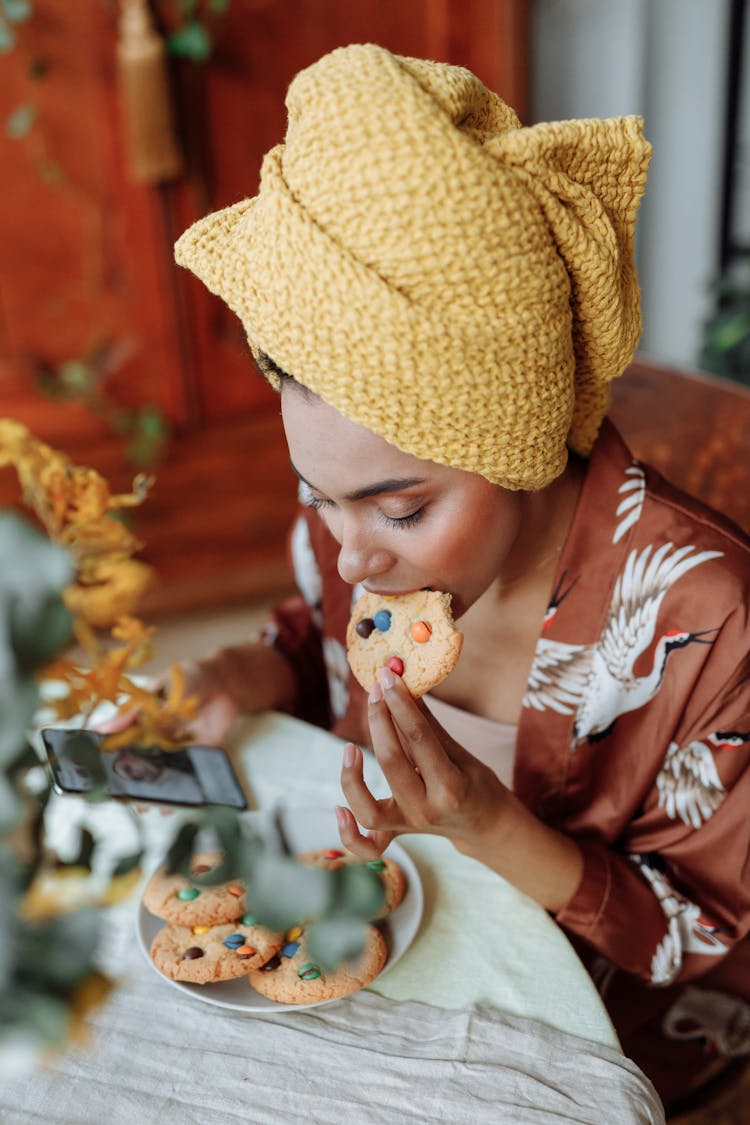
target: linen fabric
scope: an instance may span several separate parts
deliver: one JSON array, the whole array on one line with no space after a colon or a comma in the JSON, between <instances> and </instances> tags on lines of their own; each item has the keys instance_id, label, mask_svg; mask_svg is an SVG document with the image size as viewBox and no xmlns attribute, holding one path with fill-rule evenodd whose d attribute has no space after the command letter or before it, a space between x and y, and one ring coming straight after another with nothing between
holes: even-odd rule
<instances>
[{"instance_id":1,"label":"linen fabric","mask_svg":"<svg viewBox=\"0 0 750 1125\"><path fill-rule=\"evenodd\" d=\"M571 529L558 562L544 628L539 636L517 734L513 790L536 815L576 839L584 854L584 877L569 903L556 915L599 987L625 1052L650 1076L666 1103L711 1076L732 1057L750 1054L750 735L750 542L739 528L665 482L653 469L636 462L610 422L606 421L592 453ZM368 745L367 698L348 672L343 645L353 594L337 573L338 546L314 511L304 510L292 541L301 597L287 601L273 613L266 637L294 665L299 683L298 715L329 727L342 738ZM646 629L639 652L620 643Z\"/></svg>"},{"instance_id":2,"label":"linen fabric","mask_svg":"<svg viewBox=\"0 0 750 1125\"><path fill-rule=\"evenodd\" d=\"M448 1120L466 1125L600 1125L603 1105L617 1125L663 1125L664 1114L653 1089L633 1063L611 1048L593 1044L535 1022L476 1007L451 1013L420 1003L396 1003L366 992L328 1006L250 1018L195 1002L155 983L152 971L143 963L133 965L127 982L92 1017L94 1049L69 1051L48 1073L5 1078L0 1086L0 1116L5 1125L27 1125L32 1121L52 1121L68 1125L118 1125L221 1121L265 1125L441 1125Z\"/></svg>"},{"instance_id":3,"label":"linen fabric","mask_svg":"<svg viewBox=\"0 0 750 1125\"><path fill-rule=\"evenodd\" d=\"M651 150L638 117L544 123L524 128L511 108L462 67L394 55L375 44L340 47L298 74L287 91L287 137L264 157L259 194L197 221L176 243L176 260L190 269L242 319L250 345L351 419L411 454L482 475L510 489L540 489L565 467L568 447L588 455L609 404L609 384L630 362L641 331L640 297L633 261L633 233Z\"/></svg>"}]
</instances>

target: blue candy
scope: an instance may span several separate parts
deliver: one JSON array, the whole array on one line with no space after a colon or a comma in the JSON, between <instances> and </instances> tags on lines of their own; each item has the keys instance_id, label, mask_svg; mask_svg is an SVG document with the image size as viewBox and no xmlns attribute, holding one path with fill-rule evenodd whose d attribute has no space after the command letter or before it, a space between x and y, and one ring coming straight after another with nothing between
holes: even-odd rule
<instances>
[{"instance_id":1,"label":"blue candy","mask_svg":"<svg viewBox=\"0 0 750 1125\"><path fill-rule=\"evenodd\" d=\"M374 616L373 620L376 628L382 632L386 632L391 626L391 613L386 610L379 610Z\"/></svg>"},{"instance_id":2,"label":"blue candy","mask_svg":"<svg viewBox=\"0 0 750 1125\"><path fill-rule=\"evenodd\" d=\"M227 948L234 949L238 948L245 943L245 939L243 935L238 933L228 935L224 940L224 944Z\"/></svg>"},{"instance_id":3,"label":"blue candy","mask_svg":"<svg viewBox=\"0 0 750 1125\"><path fill-rule=\"evenodd\" d=\"M284 945L281 952L285 957L289 958L293 957L299 948L299 943L293 941Z\"/></svg>"}]
</instances>

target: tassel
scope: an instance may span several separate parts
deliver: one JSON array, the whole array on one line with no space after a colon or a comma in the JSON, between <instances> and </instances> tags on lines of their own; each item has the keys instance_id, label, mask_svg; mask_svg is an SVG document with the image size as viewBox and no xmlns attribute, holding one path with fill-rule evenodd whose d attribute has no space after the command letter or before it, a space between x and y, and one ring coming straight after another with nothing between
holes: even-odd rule
<instances>
[{"instance_id":1,"label":"tassel","mask_svg":"<svg viewBox=\"0 0 750 1125\"><path fill-rule=\"evenodd\" d=\"M164 42L157 32L146 0L121 0L121 14L117 52L118 74L128 153L128 168L134 180L143 183L152 184L175 179L182 171L183 163L175 132Z\"/></svg>"}]
</instances>

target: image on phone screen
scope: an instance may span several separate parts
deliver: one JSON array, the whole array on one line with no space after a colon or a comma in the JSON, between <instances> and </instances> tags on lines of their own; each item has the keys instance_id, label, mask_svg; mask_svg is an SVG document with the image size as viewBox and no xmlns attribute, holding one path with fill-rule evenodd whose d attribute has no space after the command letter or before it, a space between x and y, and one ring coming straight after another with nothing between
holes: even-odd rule
<instances>
[{"instance_id":1,"label":"image on phone screen","mask_svg":"<svg viewBox=\"0 0 750 1125\"><path fill-rule=\"evenodd\" d=\"M83 794L93 789L93 780L87 769L74 759L83 738L97 751L106 777L106 792L112 798L196 807L211 804L225 805L244 810L247 805L241 786L228 757L222 749L214 747L194 746L168 751L150 751L147 757L140 756L134 746L112 751L98 750L103 736L96 731L47 728L41 732L55 788L58 792Z\"/></svg>"}]
</instances>

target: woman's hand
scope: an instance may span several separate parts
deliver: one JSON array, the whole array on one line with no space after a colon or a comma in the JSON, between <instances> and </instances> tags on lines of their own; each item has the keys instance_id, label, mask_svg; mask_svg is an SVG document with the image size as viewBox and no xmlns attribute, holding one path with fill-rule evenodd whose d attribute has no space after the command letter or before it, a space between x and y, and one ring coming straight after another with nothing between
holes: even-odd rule
<instances>
[{"instance_id":1,"label":"woman's hand","mask_svg":"<svg viewBox=\"0 0 750 1125\"><path fill-rule=\"evenodd\" d=\"M499 779L495 773L451 739L421 703L414 700L399 678L387 669L381 669L380 680L369 696L369 720L373 750L391 790L391 798L376 800L364 781L362 751L351 743L345 747L341 778L342 788L350 808L337 808L339 833L344 847L365 859L375 859L398 834L415 832L442 835L451 840L458 850L485 864L552 912L561 910L575 892L583 872L583 856L575 841L538 820Z\"/></svg>"},{"instance_id":2,"label":"woman's hand","mask_svg":"<svg viewBox=\"0 0 750 1125\"><path fill-rule=\"evenodd\" d=\"M292 704L296 688L293 672L288 662L273 648L260 642L220 649L203 660L184 662L181 667L185 677L185 694L198 696L200 711L190 725L189 736L197 744L219 746L225 740L238 716L266 709L284 709ZM103 733L116 733L126 729L135 722L138 712L132 709L96 726ZM149 681L149 689L156 693L168 691L171 674L165 673Z\"/></svg>"},{"instance_id":3,"label":"woman's hand","mask_svg":"<svg viewBox=\"0 0 750 1125\"><path fill-rule=\"evenodd\" d=\"M396 834L414 832L445 835L460 848L474 848L503 815L512 796L494 773L449 736L421 702L415 701L398 677L386 668L369 696L369 723L374 752L392 792L392 797L376 801L364 782L362 750L349 743L345 749L341 785L351 810L342 809L338 814L341 839L348 849L369 859L379 854ZM359 831L358 823L369 830L366 836Z\"/></svg>"}]
</instances>

